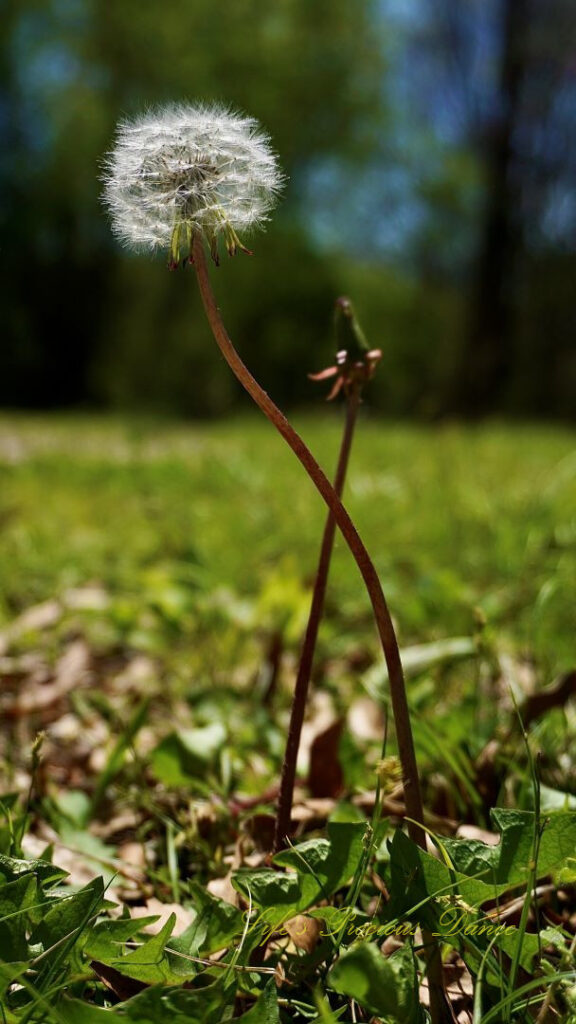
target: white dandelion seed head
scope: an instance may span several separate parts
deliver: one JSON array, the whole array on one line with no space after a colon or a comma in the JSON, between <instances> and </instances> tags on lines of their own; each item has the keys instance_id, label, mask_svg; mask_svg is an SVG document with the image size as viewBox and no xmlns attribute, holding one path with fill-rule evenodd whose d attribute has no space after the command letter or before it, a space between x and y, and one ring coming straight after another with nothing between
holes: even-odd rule
<instances>
[{"instance_id":1,"label":"white dandelion seed head","mask_svg":"<svg viewBox=\"0 0 576 1024\"><path fill-rule=\"evenodd\" d=\"M266 134L254 119L233 112L220 105L197 105L173 104L149 111L140 117L124 121L119 126L114 147L105 160L103 201L111 214L114 232L124 245L137 250L175 249L178 257L181 229L189 240L199 230L214 245L221 232L228 240L238 232L246 232L263 225L275 203L285 180Z\"/></svg>"}]
</instances>

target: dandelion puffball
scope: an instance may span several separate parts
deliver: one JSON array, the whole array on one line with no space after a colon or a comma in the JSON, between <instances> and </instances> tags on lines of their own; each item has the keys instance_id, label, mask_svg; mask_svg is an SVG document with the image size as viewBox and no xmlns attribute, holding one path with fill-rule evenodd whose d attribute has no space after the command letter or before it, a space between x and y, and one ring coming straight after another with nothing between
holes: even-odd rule
<instances>
[{"instance_id":1,"label":"dandelion puffball","mask_svg":"<svg viewBox=\"0 0 576 1024\"><path fill-rule=\"evenodd\" d=\"M111 214L114 232L123 244L138 251L170 250L172 264L178 263L181 244L190 248L194 234L200 232L209 242L216 259L218 239L222 235L231 255L241 246L237 234L261 226L268 218L284 182L270 139L254 119L233 112L219 105L196 105L174 104L152 110L139 117L119 124L114 147L105 160L103 201Z\"/></svg>"}]
</instances>

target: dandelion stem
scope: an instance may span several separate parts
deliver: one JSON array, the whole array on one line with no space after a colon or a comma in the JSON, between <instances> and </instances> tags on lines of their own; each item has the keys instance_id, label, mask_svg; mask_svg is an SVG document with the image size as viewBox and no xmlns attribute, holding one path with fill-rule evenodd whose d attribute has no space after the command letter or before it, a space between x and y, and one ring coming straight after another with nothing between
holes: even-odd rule
<instances>
[{"instance_id":1,"label":"dandelion stem","mask_svg":"<svg viewBox=\"0 0 576 1024\"><path fill-rule=\"evenodd\" d=\"M426 841L423 825L423 812L419 779L402 666L394 627L375 567L349 515L323 471L299 435L245 366L229 337L220 315L210 282L202 237L196 232L193 242L193 259L204 309L216 341L226 361L241 384L287 442L305 469L329 508L357 564L368 591L388 671L391 701L403 778L404 797L410 838L425 851ZM437 939L423 931L426 954L432 1024L443 1024L454 1019L443 988L442 965Z\"/></svg>"},{"instance_id":2,"label":"dandelion stem","mask_svg":"<svg viewBox=\"0 0 576 1024\"><path fill-rule=\"evenodd\" d=\"M325 525L308 621L302 648L292 704L286 748L283 765L275 829L273 852L277 852L284 848L289 831L297 760L315 649L323 610L336 526L336 520L330 508ZM361 395L361 383L353 383L347 395L346 417L334 482L334 492L340 500L342 495Z\"/></svg>"},{"instance_id":3,"label":"dandelion stem","mask_svg":"<svg viewBox=\"0 0 576 1024\"><path fill-rule=\"evenodd\" d=\"M193 244L194 264L205 311L216 341L230 368L261 410L285 439L305 469L331 511L338 526L360 570L370 597L388 671L391 700L403 776L404 794L407 816L413 820L407 824L410 836L422 849L426 848L425 832L419 825L424 821L418 773L403 672L396 636L390 614L375 567L349 515L328 479L299 435L251 374L238 355L222 321L210 282L202 238L197 232Z\"/></svg>"}]
</instances>

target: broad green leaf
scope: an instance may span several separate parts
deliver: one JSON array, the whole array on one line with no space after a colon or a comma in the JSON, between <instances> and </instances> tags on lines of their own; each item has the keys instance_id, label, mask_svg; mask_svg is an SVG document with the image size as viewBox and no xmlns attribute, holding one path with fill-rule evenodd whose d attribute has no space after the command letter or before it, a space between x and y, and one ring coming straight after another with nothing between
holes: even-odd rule
<instances>
[{"instance_id":1,"label":"broad green leaf","mask_svg":"<svg viewBox=\"0 0 576 1024\"><path fill-rule=\"evenodd\" d=\"M174 732L165 737L152 753L152 767L157 778L166 785L171 786L185 785L196 776L202 776L213 761L226 742L227 734L225 727L219 722L215 722L203 728Z\"/></svg>"},{"instance_id":2,"label":"broad green leaf","mask_svg":"<svg viewBox=\"0 0 576 1024\"><path fill-rule=\"evenodd\" d=\"M430 930L435 931L457 948L464 948L467 961L476 970L489 941L496 935L495 946L512 957L520 939L516 927L505 926L496 934L499 925L474 912L475 907L525 880L533 841L534 815L530 812L499 812L498 817L502 827L502 843L496 847L489 847L484 844L450 840L443 844L451 859L469 871L480 870L502 881L492 885L451 870L443 863L420 850L401 832L397 832L391 845L392 890L393 898L390 911L400 917L411 912L409 908L429 896L445 896L450 891L453 899L429 901L416 915ZM549 827L550 834L543 852L543 861L549 870L557 863L567 846L574 822L569 820L573 815L555 815L556 821L550 819L543 834L543 843ZM540 951L539 935L527 933L522 938L520 965L527 971L533 970L534 962ZM555 835L557 843L556 849L552 842ZM543 874L539 860L539 874Z\"/></svg>"},{"instance_id":3,"label":"broad green leaf","mask_svg":"<svg viewBox=\"0 0 576 1024\"><path fill-rule=\"evenodd\" d=\"M6 963L0 960L0 995L23 974L29 969L29 964L28 960L24 961ZM3 1003L0 1000L0 1009Z\"/></svg>"},{"instance_id":4,"label":"broad green leaf","mask_svg":"<svg viewBox=\"0 0 576 1024\"><path fill-rule=\"evenodd\" d=\"M149 985L155 985L159 984L172 985L182 981L182 972L177 972L172 969L165 947L176 922L176 916L173 912L158 933L150 938L137 948L124 956L119 957L117 953L103 957L101 962L111 966L124 976L137 980ZM195 973L196 969L191 965L192 969L190 973Z\"/></svg>"},{"instance_id":5,"label":"broad green leaf","mask_svg":"<svg viewBox=\"0 0 576 1024\"><path fill-rule=\"evenodd\" d=\"M467 839L455 839L442 837L442 843L456 869L463 874L470 876L480 876L483 881L491 881L496 882L498 871L498 863L500 856L500 846L490 845L477 840Z\"/></svg>"},{"instance_id":6,"label":"broad green leaf","mask_svg":"<svg viewBox=\"0 0 576 1024\"><path fill-rule=\"evenodd\" d=\"M456 868L467 875L482 873L482 879L487 882L493 881L500 890L505 886L519 885L527 882L533 853L535 821L535 812L496 808L491 813L495 826L501 833L500 843L493 847L476 840L443 839L442 842ZM542 831L538 856L538 877L561 871L576 848L576 812L551 811L541 816Z\"/></svg>"},{"instance_id":7,"label":"broad green leaf","mask_svg":"<svg viewBox=\"0 0 576 1024\"><path fill-rule=\"evenodd\" d=\"M534 812L496 808L490 813L495 825L502 834L500 846L501 853L498 863L498 881L507 881L511 883L519 883L526 882L533 849L535 820ZM541 822L544 826L539 845L537 877L553 873L564 865L567 858L574 855L576 848L576 812L551 811L542 816Z\"/></svg>"},{"instance_id":8,"label":"broad green leaf","mask_svg":"<svg viewBox=\"0 0 576 1024\"><path fill-rule=\"evenodd\" d=\"M312 875L319 885L319 895L327 897L333 894L354 876L364 853L367 827L365 822L331 822L327 825L328 839L311 839L276 855L274 859L276 864L293 869L301 876Z\"/></svg>"},{"instance_id":9,"label":"broad green leaf","mask_svg":"<svg viewBox=\"0 0 576 1024\"><path fill-rule=\"evenodd\" d=\"M275 981L272 979L266 986L261 995L253 1007L241 1016L239 1020L243 1021L247 1024L280 1024L280 1018L278 1004L278 991Z\"/></svg>"},{"instance_id":10,"label":"broad green leaf","mask_svg":"<svg viewBox=\"0 0 576 1024\"><path fill-rule=\"evenodd\" d=\"M259 913L251 928L263 925L269 929L274 927L293 916L310 905L318 891L318 885L313 879L307 878L303 887L300 879L295 873L287 874L269 869L257 870L249 870L241 869L232 876L232 883L237 890L258 909Z\"/></svg>"},{"instance_id":11,"label":"broad green leaf","mask_svg":"<svg viewBox=\"0 0 576 1024\"><path fill-rule=\"evenodd\" d=\"M543 947L553 945L560 951L565 951L566 944L561 932L552 928L545 928L539 933L525 932L521 939L521 950L519 964L527 972L532 975L535 968L535 962L540 955ZM498 948L507 954L512 960L519 938L518 930L511 930L506 934L502 934L497 941Z\"/></svg>"},{"instance_id":12,"label":"broad green leaf","mask_svg":"<svg viewBox=\"0 0 576 1024\"><path fill-rule=\"evenodd\" d=\"M491 929L487 937L485 929L480 935L477 927L492 928L492 923L478 915L475 908L488 900L493 900L495 894L508 888L506 884L499 887L470 878L448 868L446 864L423 851L398 829L390 846L391 882L392 898L386 910L391 925L397 920L398 934L404 934L401 929L415 920L458 950L465 948L467 962L473 971L479 969L482 955L494 933Z\"/></svg>"},{"instance_id":13,"label":"broad green leaf","mask_svg":"<svg viewBox=\"0 0 576 1024\"><path fill-rule=\"evenodd\" d=\"M196 989L185 989L181 986L175 987L163 987L155 984L117 1007L122 1011L122 1020L127 1020L135 1024L160 1024L165 1021L171 1024L222 1024L223 1020L228 1019L227 1010L233 1003L236 992L236 979L232 977L228 979L222 976L212 983Z\"/></svg>"},{"instance_id":14,"label":"broad green leaf","mask_svg":"<svg viewBox=\"0 0 576 1024\"><path fill-rule=\"evenodd\" d=\"M353 946L339 957L328 976L328 985L340 994L353 999L372 1014L384 1017L391 1024L415 1024L420 1020L418 1004L417 985L407 964L405 955L395 961L394 957L386 958L374 943L360 943Z\"/></svg>"},{"instance_id":15,"label":"broad green leaf","mask_svg":"<svg viewBox=\"0 0 576 1024\"><path fill-rule=\"evenodd\" d=\"M422 908L416 910L417 919L431 930L441 930L444 902L447 897L458 895L467 906L476 907L496 896L498 892L507 889L506 885L498 886L467 876L458 871L449 869L445 863L422 850L398 828L389 846L392 883L392 898L389 908L390 916L401 918L422 903ZM440 903L433 902L436 897L441 899Z\"/></svg>"},{"instance_id":16,"label":"broad green leaf","mask_svg":"<svg viewBox=\"0 0 576 1024\"><path fill-rule=\"evenodd\" d=\"M79 829L84 829L88 823L89 819L91 804L90 798L81 790L70 789L61 791L54 796L54 804L56 809L62 816Z\"/></svg>"},{"instance_id":17,"label":"broad green leaf","mask_svg":"<svg viewBox=\"0 0 576 1024\"><path fill-rule=\"evenodd\" d=\"M24 875L14 881L0 886L0 960L11 962L22 960L28 956L27 927L27 917L26 910L35 902L37 893L37 878L33 875Z\"/></svg>"},{"instance_id":18,"label":"broad green leaf","mask_svg":"<svg viewBox=\"0 0 576 1024\"><path fill-rule=\"evenodd\" d=\"M113 1011L89 1004L77 999L64 998L58 1005L58 1019L65 1024L112 1024L112 1017L115 1016L117 1021L119 1020L118 1016Z\"/></svg>"},{"instance_id":19,"label":"broad green leaf","mask_svg":"<svg viewBox=\"0 0 576 1024\"><path fill-rule=\"evenodd\" d=\"M119 947L139 933L148 925L158 921L158 915L153 915L141 918L127 918L116 920L106 919L95 924L88 934L83 948L86 955L92 959L107 963L110 957L117 957L122 954Z\"/></svg>"},{"instance_id":20,"label":"broad green leaf","mask_svg":"<svg viewBox=\"0 0 576 1024\"><path fill-rule=\"evenodd\" d=\"M233 883L260 911L259 922L273 928L310 906L319 899L327 898L352 878L359 865L364 850L365 822L328 822L328 839L311 839L276 855L275 862L294 870L286 873L266 869L262 871L238 871L233 878Z\"/></svg>"},{"instance_id":21,"label":"broad green leaf","mask_svg":"<svg viewBox=\"0 0 576 1024\"><path fill-rule=\"evenodd\" d=\"M68 872L62 870L47 861L41 860L28 860L13 858L0 853L0 877L3 876L8 881L12 881L22 875L32 873L36 874L42 883L47 884L60 880L66 877Z\"/></svg>"},{"instance_id":22,"label":"broad green leaf","mask_svg":"<svg viewBox=\"0 0 576 1024\"><path fill-rule=\"evenodd\" d=\"M193 882L190 887L194 902L195 918L187 929L170 943L171 950L176 950L189 956L207 955L223 949L241 937L245 924L245 916L233 905L213 896L205 889Z\"/></svg>"},{"instance_id":23,"label":"broad green leaf","mask_svg":"<svg viewBox=\"0 0 576 1024\"><path fill-rule=\"evenodd\" d=\"M85 926L91 917L102 908L103 902L104 886L101 878L96 878L79 891L64 895L53 902L32 934L30 940L32 944L41 943L44 950L48 950L67 937L74 939L78 930Z\"/></svg>"}]
</instances>

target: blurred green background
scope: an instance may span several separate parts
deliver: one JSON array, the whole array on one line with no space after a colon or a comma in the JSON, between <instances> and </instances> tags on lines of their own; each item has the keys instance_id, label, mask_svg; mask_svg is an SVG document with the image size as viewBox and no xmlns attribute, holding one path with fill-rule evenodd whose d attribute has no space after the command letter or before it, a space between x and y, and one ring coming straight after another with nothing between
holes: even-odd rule
<instances>
[{"instance_id":1,"label":"blurred green background","mask_svg":"<svg viewBox=\"0 0 576 1024\"><path fill-rule=\"evenodd\" d=\"M0 211L2 230L0 404L23 408L90 407L147 409L189 416L222 415L240 401L239 391L215 349L199 308L193 272L169 274L162 261L134 256L117 248L99 200L99 169L119 119L162 101L221 100L258 118L270 133L290 181L267 233L254 239L255 258L238 258L214 273L219 302L241 352L272 395L286 407L319 400L305 374L331 362L333 301L341 292L352 296L371 344L382 347L386 357L370 400L388 414L433 417L501 412L521 416L571 417L576 380L574 280L576 271L576 12L572 0L348 0L173 0L169 3L124 0L3 0L2 13L6 44L0 59Z\"/></svg>"}]
</instances>

